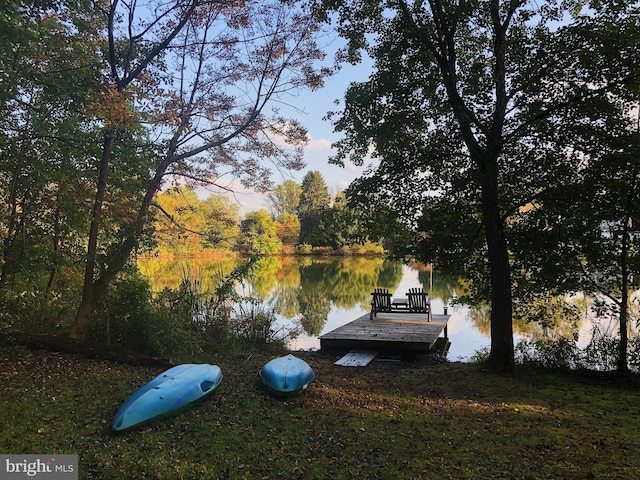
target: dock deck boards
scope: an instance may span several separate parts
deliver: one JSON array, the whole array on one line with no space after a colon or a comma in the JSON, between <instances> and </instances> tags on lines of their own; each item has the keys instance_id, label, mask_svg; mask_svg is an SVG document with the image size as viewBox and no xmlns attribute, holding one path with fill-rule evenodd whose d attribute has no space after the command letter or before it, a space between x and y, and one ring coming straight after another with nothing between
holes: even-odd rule
<instances>
[{"instance_id":1,"label":"dock deck boards","mask_svg":"<svg viewBox=\"0 0 640 480\"><path fill-rule=\"evenodd\" d=\"M366 349L380 351L392 351L410 353L425 353L431 350L447 325L450 315L432 315L432 319L429 323L424 315L405 313L380 313L372 321L367 314L329 332L320 336L321 349Z\"/></svg>"}]
</instances>

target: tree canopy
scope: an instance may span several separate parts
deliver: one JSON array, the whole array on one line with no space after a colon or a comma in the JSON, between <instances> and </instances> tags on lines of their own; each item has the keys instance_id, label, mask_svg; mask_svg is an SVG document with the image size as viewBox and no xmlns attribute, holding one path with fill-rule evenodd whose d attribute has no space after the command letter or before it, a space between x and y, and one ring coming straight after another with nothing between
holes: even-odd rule
<instances>
[{"instance_id":1,"label":"tree canopy","mask_svg":"<svg viewBox=\"0 0 640 480\"><path fill-rule=\"evenodd\" d=\"M298 206L298 212L301 227L300 234L300 239L302 242L315 243L323 243L322 239L317 238L319 235L323 235L326 230L320 223L323 213L330 207L331 197L325 181L322 175L319 171L309 171L304 177L302 182L300 198Z\"/></svg>"},{"instance_id":2,"label":"tree canopy","mask_svg":"<svg viewBox=\"0 0 640 480\"><path fill-rule=\"evenodd\" d=\"M195 191L185 187L174 187L158 195L154 207L161 211L156 216L154 227L154 237L159 252L184 255L195 255L207 249L230 250L234 247L238 238L240 218L237 205L232 202L226 197L218 195L211 195L205 200L200 200Z\"/></svg>"},{"instance_id":3,"label":"tree canopy","mask_svg":"<svg viewBox=\"0 0 640 480\"><path fill-rule=\"evenodd\" d=\"M265 209L260 211L248 213L245 218L241 223L241 235L238 243L240 250L248 254L263 255L273 254L278 252L281 246L281 242L277 235L277 228L275 223Z\"/></svg>"},{"instance_id":4,"label":"tree canopy","mask_svg":"<svg viewBox=\"0 0 640 480\"><path fill-rule=\"evenodd\" d=\"M293 180L288 179L276 187L267 196L273 218L277 218L287 214L297 214L300 201L300 197L302 192L301 185Z\"/></svg>"},{"instance_id":5,"label":"tree canopy","mask_svg":"<svg viewBox=\"0 0 640 480\"><path fill-rule=\"evenodd\" d=\"M545 192L557 192L570 188L591 157L602 155L604 132L624 131L632 101L637 101L640 76L638 6L630 2L565 3L512 1L416 2L401 0L326 0L322 6L324 12L337 12L337 31L349 41L341 59L358 63L363 52L374 61L374 71L366 82L352 83L345 96L344 110L333 115L336 130L344 133L335 162L351 161L361 165L369 155L380 161L370 174L357 181L352 189L368 196L369 201L391 207L416 233L413 251L424 260L438 262L442 268L465 267L479 292L485 291L491 301L491 352L487 363L493 368L508 369L513 363L512 299L514 260L510 253L510 229L524 214L524 208Z\"/></svg>"}]
</instances>

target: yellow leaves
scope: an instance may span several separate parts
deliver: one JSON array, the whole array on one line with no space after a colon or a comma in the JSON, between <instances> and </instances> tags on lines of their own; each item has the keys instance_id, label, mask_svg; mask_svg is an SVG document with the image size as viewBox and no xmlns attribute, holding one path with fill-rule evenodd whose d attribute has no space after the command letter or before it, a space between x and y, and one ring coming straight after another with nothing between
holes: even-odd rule
<instances>
[{"instance_id":1,"label":"yellow leaves","mask_svg":"<svg viewBox=\"0 0 640 480\"><path fill-rule=\"evenodd\" d=\"M119 128L136 127L139 125L139 119L133 108L131 95L127 92L120 91L113 85L102 85L100 89L93 92L94 99L88 106L86 110L87 114L95 117L104 122L105 129L114 130Z\"/></svg>"}]
</instances>

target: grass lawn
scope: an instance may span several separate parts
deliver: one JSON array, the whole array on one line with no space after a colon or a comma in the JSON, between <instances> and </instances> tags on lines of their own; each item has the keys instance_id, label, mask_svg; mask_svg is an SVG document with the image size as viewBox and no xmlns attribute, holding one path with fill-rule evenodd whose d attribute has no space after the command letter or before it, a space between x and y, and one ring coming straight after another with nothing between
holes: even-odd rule
<instances>
[{"instance_id":1,"label":"grass lawn","mask_svg":"<svg viewBox=\"0 0 640 480\"><path fill-rule=\"evenodd\" d=\"M640 479L640 380L634 377L621 379L603 375L573 375L520 369L510 376L491 375L470 364L430 364L426 358L409 363L375 361L364 369L333 366L338 357L316 353L300 353L316 372L316 381L301 396L283 401L268 396L256 374L272 354L234 354L206 360L221 367L225 379L210 399L179 415L116 435L110 428L115 411L131 393L162 371L17 347L1 347L0 352L0 453L78 453L81 478L112 479L353 479Z\"/></svg>"}]
</instances>

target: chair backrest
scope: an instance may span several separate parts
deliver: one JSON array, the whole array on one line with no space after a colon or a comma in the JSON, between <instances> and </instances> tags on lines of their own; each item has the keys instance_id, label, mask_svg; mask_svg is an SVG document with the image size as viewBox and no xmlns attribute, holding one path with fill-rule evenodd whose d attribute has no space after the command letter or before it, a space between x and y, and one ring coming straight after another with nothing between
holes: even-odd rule
<instances>
[{"instance_id":1,"label":"chair backrest","mask_svg":"<svg viewBox=\"0 0 640 480\"><path fill-rule=\"evenodd\" d=\"M391 307L391 295L387 289L375 288L372 294L372 301L375 311L390 311Z\"/></svg>"},{"instance_id":2,"label":"chair backrest","mask_svg":"<svg viewBox=\"0 0 640 480\"><path fill-rule=\"evenodd\" d=\"M430 305L428 294L423 290L419 288L411 288L407 294L409 310L413 312L424 312L429 313Z\"/></svg>"}]
</instances>

